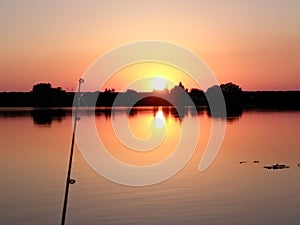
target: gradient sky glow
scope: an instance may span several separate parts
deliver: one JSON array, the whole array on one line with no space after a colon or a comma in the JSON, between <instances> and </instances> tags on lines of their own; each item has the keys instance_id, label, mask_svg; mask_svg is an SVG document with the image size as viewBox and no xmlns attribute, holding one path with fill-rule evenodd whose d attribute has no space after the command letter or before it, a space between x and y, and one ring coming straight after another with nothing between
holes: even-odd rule
<instances>
[{"instance_id":1,"label":"gradient sky glow","mask_svg":"<svg viewBox=\"0 0 300 225\"><path fill-rule=\"evenodd\" d=\"M125 1L48 1L28 0L24 1L10 0L0 0L0 25L1 29L0 44L0 91L30 91L33 84L40 82L49 82L64 89L75 89L78 79L94 60L111 49L129 42L145 40L160 40L170 42L184 46L194 52L208 64L220 83L231 81L238 84L245 90L300 90L300 0L276 0L250 1L246 0L226 1L177 0ZM121 84L115 83L116 89Z\"/></svg>"}]
</instances>

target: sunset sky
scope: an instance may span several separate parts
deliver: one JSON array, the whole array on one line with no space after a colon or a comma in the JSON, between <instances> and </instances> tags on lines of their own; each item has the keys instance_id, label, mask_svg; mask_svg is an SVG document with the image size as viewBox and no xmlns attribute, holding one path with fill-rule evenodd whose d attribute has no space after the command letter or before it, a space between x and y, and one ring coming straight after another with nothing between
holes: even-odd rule
<instances>
[{"instance_id":1,"label":"sunset sky","mask_svg":"<svg viewBox=\"0 0 300 225\"><path fill-rule=\"evenodd\" d=\"M213 72L220 83L231 82L237 83L245 90L300 90L300 0L262 0L210 1L192 0L178 1L180 0L122 1L111 0L107 1L76 1L0 0L0 25L1 29L0 44L0 91L30 91L33 84L41 82L50 82L55 87L59 86L68 90L75 89L78 79L95 59L112 49L129 42L147 40L161 40L181 45L191 50L204 60ZM134 76L145 73L166 76L176 82L182 81L189 89L192 83L185 78L177 75L170 69L166 69L165 74L161 74L160 68L154 66L148 70L139 70ZM121 89L127 80L126 68L118 73L124 77L108 84L109 88Z\"/></svg>"}]
</instances>

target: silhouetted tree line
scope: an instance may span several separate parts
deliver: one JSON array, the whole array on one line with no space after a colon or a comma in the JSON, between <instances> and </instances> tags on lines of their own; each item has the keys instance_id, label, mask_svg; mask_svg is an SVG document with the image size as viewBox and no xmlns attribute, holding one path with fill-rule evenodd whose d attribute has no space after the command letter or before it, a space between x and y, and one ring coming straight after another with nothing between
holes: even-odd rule
<instances>
[{"instance_id":1,"label":"silhouetted tree line","mask_svg":"<svg viewBox=\"0 0 300 225\"><path fill-rule=\"evenodd\" d=\"M73 102L74 93L69 93L59 87L57 88L53 88L50 83L41 83L34 85L31 92L0 92L0 107L61 107L72 106Z\"/></svg>"},{"instance_id":2,"label":"silhouetted tree line","mask_svg":"<svg viewBox=\"0 0 300 225\"><path fill-rule=\"evenodd\" d=\"M170 106L174 105L183 106L187 106L195 104L197 106L208 106L206 95L215 92L217 88L221 88L225 100L227 111L237 112L245 108L260 108L283 109L300 109L300 91L243 91L241 87L236 84L230 82L219 86L215 86L211 87L205 92L199 89L193 88L189 90L181 83L170 90L147 92L137 92L133 90L128 90L125 92L117 92L113 89L107 89L103 92L85 92L81 94L80 103L81 106L111 106L115 104L118 106L126 106L130 105L141 106ZM0 107L72 107L73 101L75 94L74 92L67 92L61 88L53 88L50 83L40 83L34 85L31 92L0 92Z\"/></svg>"}]
</instances>

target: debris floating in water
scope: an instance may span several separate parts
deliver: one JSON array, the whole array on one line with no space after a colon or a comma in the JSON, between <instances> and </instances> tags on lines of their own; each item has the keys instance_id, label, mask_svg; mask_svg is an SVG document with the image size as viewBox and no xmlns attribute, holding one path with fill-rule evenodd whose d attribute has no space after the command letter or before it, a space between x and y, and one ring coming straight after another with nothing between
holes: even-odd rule
<instances>
[{"instance_id":1,"label":"debris floating in water","mask_svg":"<svg viewBox=\"0 0 300 225\"><path fill-rule=\"evenodd\" d=\"M242 164L247 163L247 161L241 161L238 163Z\"/></svg>"},{"instance_id":2,"label":"debris floating in water","mask_svg":"<svg viewBox=\"0 0 300 225\"><path fill-rule=\"evenodd\" d=\"M277 162L277 164L269 166L264 166L265 169L271 169L275 170L280 169L285 169L291 167L284 164L278 164Z\"/></svg>"},{"instance_id":3,"label":"debris floating in water","mask_svg":"<svg viewBox=\"0 0 300 225\"><path fill-rule=\"evenodd\" d=\"M258 160L254 160L253 163L259 163L259 161Z\"/></svg>"}]
</instances>

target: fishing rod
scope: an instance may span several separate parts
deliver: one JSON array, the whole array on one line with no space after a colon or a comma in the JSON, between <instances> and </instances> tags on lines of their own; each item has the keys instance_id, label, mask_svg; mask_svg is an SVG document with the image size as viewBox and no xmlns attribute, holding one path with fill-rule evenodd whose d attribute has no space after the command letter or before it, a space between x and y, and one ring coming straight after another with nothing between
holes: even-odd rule
<instances>
[{"instance_id":1,"label":"fishing rod","mask_svg":"<svg viewBox=\"0 0 300 225\"><path fill-rule=\"evenodd\" d=\"M77 94L77 98L75 101L76 106L75 107L75 111L74 124L73 129L71 146L70 153L68 169L67 177L66 182L65 192L63 208L62 212L61 225L63 225L65 224L65 220L67 205L69 189L69 185L72 184L74 184L76 182L75 180L70 178L71 176L72 163L74 147L75 137L76 128L77 122L79 119L78 114L78 110L80 98L80 90L81 84L85 81L81 78L80 77L79 82ZM76 93L74 96L75 99L76 95Z\"/></svg>"}]
</instances>

